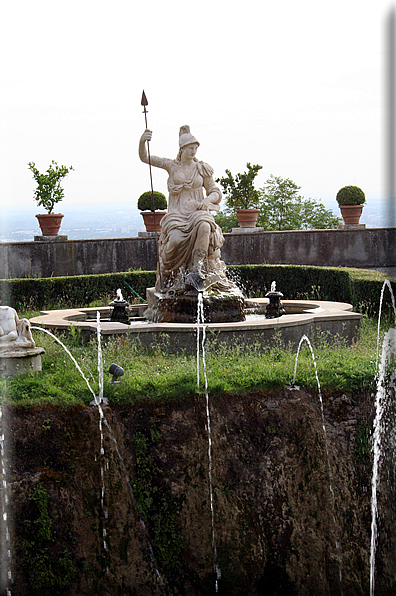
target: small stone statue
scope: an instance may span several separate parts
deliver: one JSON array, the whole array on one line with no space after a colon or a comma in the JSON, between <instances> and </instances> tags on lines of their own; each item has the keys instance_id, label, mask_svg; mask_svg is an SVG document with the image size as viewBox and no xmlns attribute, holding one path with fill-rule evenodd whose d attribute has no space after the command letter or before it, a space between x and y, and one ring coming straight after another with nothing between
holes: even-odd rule
<instances>
[{"instance_id":1,"label":"small stone statue","mask_svg":"<svg viewBox=\"0 0 396 596\"><path fill-rule=\"evenodd\" d=\"M175 291L179 293L194 288L200 292L209 286L215 286L217 290L224 291L230 290L233 286L226 276L224 263L220 259L220 250L224 242L222 230L216 223L210 211L218 211L222 195L213 178L214 171L207 163L197 160L195 156L200 143L190 132L189 126L181 126L179 134L179 152L175 160L150 155L150 165L164 169L168 172L168 188L169 192L168 213L161 219L161 232L158 249L159 263L156 284L157 292ZM145 163L149 163L146 143L152 139L152 131L146 130L140 139L139 150L140 159Z\"/></svg>"},{"instance_id":2,"label":"small stone statue","mask_svg":"<svg viewBox=\"0 0 396 596\"><path fill-rule=\"evenodd\" d=\"M35 348L35 343L32 336L29 321L25 318L20 319L14 309L8 306L0 306L0 349L29 348Z\"/></svg>"}]
</instances>

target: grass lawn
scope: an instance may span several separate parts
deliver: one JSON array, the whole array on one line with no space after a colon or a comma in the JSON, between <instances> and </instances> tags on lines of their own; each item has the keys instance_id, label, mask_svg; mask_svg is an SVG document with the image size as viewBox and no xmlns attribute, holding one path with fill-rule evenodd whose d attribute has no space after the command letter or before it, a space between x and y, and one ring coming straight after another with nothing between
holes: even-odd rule
<instances>
[{"instance_id":1,"label":"grass lawn","mask_svg":"<svg viewBox=\"0 0 396 596\"><path fill-rule=\"evenodd\" d=\"M102 347L104 368L104 396L108 398L110 403L134 403L144 399L159 400L181 399L185 396L204 391L203 364L200 360L200 388L197 387L197 357L188 355L170 355L159 345L149 351L142 348L138 343L120 339L111 339L107 345ZM258 390L272 389L290 384L294 373L296 350L288 349L279 342L271 348L237 346L232 350L221 345L206 345L206 368L209 394L226 392L235 393ZM1 403L28 406L41 404L72 405L79 403L88 404L93 400L93 395L72 360L54 339L40 331L34 331L34 337L37 345L46 349L42 359L42 373L23 375L13 379L0 379ZM351 347L340 342L331 344L322 336L310 338L315 354L320 384L324 391L351 392L363 390L374 386L376 368L377 320L364 317L361 323L360 337ZM77 334L73 337L60 337L75 358L94 392L98 395L98 353L96 340L91 340L90 344L80 345ZM305 341L300 353L297 371L296 384L309 389L318 389L311 353ZM114 361L126 371L119 384L112 384L108 368ZM393 322L382 321L381 332L382 336Z\"/></svg>"}]
</instances>

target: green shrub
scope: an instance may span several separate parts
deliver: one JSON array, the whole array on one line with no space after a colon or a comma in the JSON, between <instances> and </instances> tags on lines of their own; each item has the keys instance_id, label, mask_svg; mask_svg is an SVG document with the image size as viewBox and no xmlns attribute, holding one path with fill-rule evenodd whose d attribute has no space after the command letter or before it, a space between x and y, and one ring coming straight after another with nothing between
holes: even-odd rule
<instances>
[{"instance_id":1,"label":"green shrub","mask_svg":"<svg viewBox=\"0 0 396 596\"><path fill-rule=\"evenodd\" d=\"M351 294L350 279L347 270L332 268L290 265L244 265L242 266L231 266L227 269L248 298L263 297L270 289L272 281L276 281L276 288L283 294L284 298L290 300L297 299L336 300L350 303Z\"/></svg>"},{"instance_id":2,"label":"green shrub","mask_svg":"<svg viewBox=\"0 0 396 596\"><path fill-rule=\"evenodd\" d=\"M162 192L154 191L153 193L150 191L146 191L139 197L137 205L138 209L142 211L148 210L149 211L153 211L153 196L154 198L154 205L156 210L163 210L167 208L167 201L165 196Z\"/></svg>"},{"instance_id":3,"label":"green shrub","mask_svg":"<svg viewBox=\"0 0 396 596\"><path fill-rule=\"evenodd\" d=\"M381 290L386 275L376 271L348 268L329 268L309 266L285 265L242 265L228 267L228 274L241 288L247 297L264 297L271 285L272 281L276 281L277 288L283 295L285 300L290 299L332 300L351 303L355 309L370 316L378 316ZM4 280L0 280L0 292L4 303L13 307L18 311L62 308L87 307L94 303L110 301L115 297L117 288L121 288L129 303L140 297L145 301L146 289L155 286L156 272L135 270L130 272L81 276ZM384 302L385 313L391 314L391 307L387 290ZM394 293L396 294L396 281L391 281Z\"/></svg>"},{"instance_id":4,"label":"green shrub","mask_svg":"<svg viewBox=\"0 0 396 596\"><path fill-rule=\"evenodd\" d=\"M25 574L29 584L29 594L35 595L49 594L56 596L63 594L73 581L77 573L73 560L71 539L66 536L70 534L67 527L63 529L54 526L50 514L50 498L46 487L41 481L28 497L28 504L25 510L25 518L22 526L23 546L21 559L19 563Z\"/></svg>"},{"instance_id":5,"label":"green shrub","mask_svg":"<svg viewBox=\"0 0 396 596\"><path fill-rule=\"evenodd\" d=\"M364 192L360 188L356 186L345 186L339 190L336 196L336 200L340 206L359 205L364 204L366 200Z\"/></svg>"},{"instance_id":6,"label":"green shrub","mask_svg":"<svg viewBox=\"0 0 396 596\"><path fill-rule=\"evenodd\" d=\"M34 198L36 201L38 206L44 207L48 214L54 213L53 212L54 205L61 201L64 196L64 190L60 184L62 179L68 175L69 171L73 170L73 166L67 167L63 165L59 166L53 159L52 162L45 174L40 174L33 161L28 163L29 168L33 174L33 177L37 184L37 187L34 192Z\"/></svg>"},{"instance_id":7,"label":"green shrub","mask_svg":"<svg viewBox=\"0 0 396 596\"><path fill-rule=\"evenodd\" d=\"M239 173L234 176L231 174L230 170L226 169L227 176L217 179L216 182L220 183L224 192L225 201L228 211L232 212L236 209L244 209L259 208L260 197L259 193L254 187L254 180L262 166L258 165L252 165L247 162L247 171L243 173Z\"/></svg>"},{"instance_id":8,"label":"green shrub","mask_svg":"<svg viewBox=\"0 0 396 596\"><path fill-rule=\"evenodd\" d=\"M6 296L7 300L2 302L13 307L18 311L28 309L37 310L59 308L88 307L91 303L107 297L115 298L117 288L121 288L124 294L129 295L128 299L130 303L138 295L145 301L146 288L155 286L156 272L132 271L131 272L81 276L31 279L27 278L10 280L0 280L0 292L2 297Z\"/></svg>"}]
</instances>

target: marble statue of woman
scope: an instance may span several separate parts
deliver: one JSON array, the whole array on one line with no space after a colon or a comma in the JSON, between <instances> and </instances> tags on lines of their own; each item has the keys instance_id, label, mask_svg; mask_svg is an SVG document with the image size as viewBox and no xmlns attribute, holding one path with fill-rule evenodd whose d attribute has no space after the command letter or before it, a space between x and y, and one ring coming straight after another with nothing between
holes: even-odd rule
<instances>
[{"instance_id":1,"label":"marble statue of woman","mask_svg":"<svg viewBox=\"0 0 396 596\"><path fill-rule=\"evenodd\" d=\"M181 126L179 134L179 152L175 160L150 155L150 161L152 165L166 170L168 174L168 188L169 192L168 213L161 219L161 232L158 247L158 258L159 264L155 290L165 292L173 288L183 290L193 286L200 291L209 284L224 290L232 286L226 277L225 265L220 259L220 250L224 240L221 228L216 223L210 211L218 211L222 195L213 178L213 169L207 163L197 160L196 155L199 143L191 133L189 126ZM141 137L139 147L139 157L145 163L149 163L146 144L152 137L151 131L146 130Z\"/></svg>"}]
</instances>

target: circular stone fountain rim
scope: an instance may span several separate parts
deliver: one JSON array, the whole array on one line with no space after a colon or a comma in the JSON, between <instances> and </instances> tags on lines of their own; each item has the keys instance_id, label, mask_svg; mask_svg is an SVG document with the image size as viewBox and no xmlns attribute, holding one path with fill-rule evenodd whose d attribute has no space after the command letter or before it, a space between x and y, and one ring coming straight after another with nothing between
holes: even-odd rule
<instances>
[{"instance_id":1,"label":"circular stone fountain rim","mask_svg":"<svg viewBox=\"0 0 396 596\"><path fill-rule=\"evenodd\" d=\"M261 328L294 326L311 320L317 322L330 318L339 319L359 319L363 316L359 313L352 312L352 305L347 303L324 301L283 300L282 303L287 313L281 317L273 319L262 318L230 323L209 323L205 325L211 330L236 330L241 331L248 328L257 330ZM30 319L31 324L48 328L66 330L72 326L82 329L96 331L97 323L94 317L98 311L103 317L110 313L110 307L91 307L87 308L63 309L41 311L40 316ZM101 320L102 333L106 335L132 332L174 331L183 332L189 332L196 327L196 323L153 323L145 321L133 321L128 324L124 323L106 321ZM245 299L247 309L257 306L264 308L268 302L268 298L260 298L256 299ZM134 305L130 307L137 313L146 307L142 305ZM87 315L91 315L90 320L86 320Z\"/></svg>"}]
</instances>

